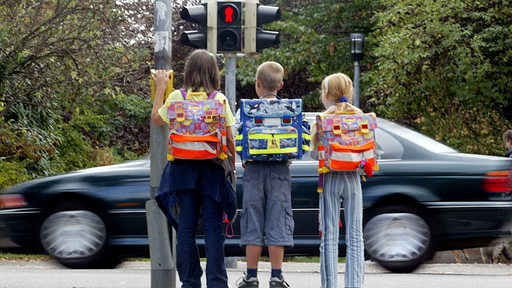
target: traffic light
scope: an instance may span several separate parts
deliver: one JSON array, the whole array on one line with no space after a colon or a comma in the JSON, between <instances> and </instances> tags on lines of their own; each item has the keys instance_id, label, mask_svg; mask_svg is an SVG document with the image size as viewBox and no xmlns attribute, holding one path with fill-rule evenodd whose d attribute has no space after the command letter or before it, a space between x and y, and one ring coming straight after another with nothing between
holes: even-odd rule
<instances>
[{"instance_id":1,"label":"traffic light","mask_svg":"<svg viewBox=\"0 0 512 288\"><path fill-rule=\"evenodd\" d=\"M186 7L181 10L180 15L181 19L194 23L199 24L198 30L184 31L181 36L180 41L181 44L195 48L202 49L207 49L207 38L208 34L207 21L207 3L204 4Z\"/></svg>"},{"instance_id":2,"label":"traffic light","mask_svg":"<svg viewBox=\"0 0 512 288\"><path fill-rule=\"evenodd\" d=\"M241 24L242 12L241 8L242 4L241 1L218 1L217 4L217 52L241 52L242 31Z\"/></svg>"},{"instance_id":3,"label":"traffic light","mask_svg":"<svg viewBox=\"0 0 512 288\"><path fill-rule=\"evenodd\" d=\"M246 1L245 20L246 27L245 30L245 53L253 53L260 52L266 48L279 46L280 42L279 37L279 32L275 31L270 31L262 29L262 25L276 21L281 18L281 12L279 7L267 6L258 4L257 1Z\"/></svg>"},{"instance_id":4,"label":"traffic light","mask_svg":"<svg viewBox=\"0 0 512 288\"><path fill-rule=\"evenodd\" d=\"M260 27L264 24L269 23L280 20L281 16L281 12L279 7L257 5L257 21L256 42L256 50L260 51L265 48L274 47L278 46L280 43L279 36L279 32L275 31L270 31L264 30Z\"/></svg>"}]
</instances>

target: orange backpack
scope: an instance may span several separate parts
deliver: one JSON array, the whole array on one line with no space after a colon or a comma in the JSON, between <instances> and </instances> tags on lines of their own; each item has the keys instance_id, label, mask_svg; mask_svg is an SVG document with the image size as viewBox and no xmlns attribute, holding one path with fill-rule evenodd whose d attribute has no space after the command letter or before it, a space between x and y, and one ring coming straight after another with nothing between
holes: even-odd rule
<instances>
[{"instance_id":1,"label":"orange backpack","mask_svg":"<svg viewBox=\"0 0 512 288\"><path fill-rule=\"evenodd\" d=\"M316 121L318 137L321 144L318 148L319 160L319 168L320 180L323 180L322 174L331 171L359 171L361 175L372 176L373 172L378 170L378 166L375 157L375 130L377 127L377 119L375 113L368 113L364 114L345 114L317 115ZM320 184L318 193L322 191L322 182Z\"/></svg>"},{"instance_id":2,"label":"orange backpack","mask_svg":"<svg viewBox=\"0 0 512 288\"><path fill-rule=\"evenodd\" d=\"M223 160L227 158L225 104L219 100L214 99L218 91L214 91L208 96L203 92L188 92L184 89L180 89L184 100L171 101L167 111L167 116L170 121L170 126L168 152L168 160L180 159L197 160L203 160L219 158ZM202 97L202 100L190 100L197 96Z\"/></svg>"}]
</instances>

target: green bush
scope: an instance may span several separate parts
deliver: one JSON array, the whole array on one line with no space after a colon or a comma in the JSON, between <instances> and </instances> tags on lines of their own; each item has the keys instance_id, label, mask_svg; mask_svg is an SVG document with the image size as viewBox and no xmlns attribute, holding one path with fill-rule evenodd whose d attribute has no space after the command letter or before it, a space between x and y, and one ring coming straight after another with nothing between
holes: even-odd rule
<instances>
[{"instance_id":1,"label":"green bush","mask_svg":"<svg viewBox=\"0 0 512 288\"><path fill-rule=\"evenodd\" d=\"M3 171L0 174L0 189L4 189L15 184L31 179L31 175L26 171L25 167L25 163L21 162L10 162L4 159L0 159L0 171Z\"/></svg>"}]
</instances>

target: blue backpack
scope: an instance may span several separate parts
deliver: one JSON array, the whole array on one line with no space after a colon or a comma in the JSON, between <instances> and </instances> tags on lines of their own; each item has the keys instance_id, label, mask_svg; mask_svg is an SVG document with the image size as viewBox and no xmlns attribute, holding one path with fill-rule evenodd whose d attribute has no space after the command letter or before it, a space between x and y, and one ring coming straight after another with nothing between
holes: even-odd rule
<instances>
[{"instance_id":1,"label":"blue backpack","mask_svg":"<svg viewBox=\"0 0 512 288\"><path fill-rule=\"evenodd\" d=\"M236 146L237 152L243 161L251 160L256 161L281 161L291 159L301 159L304 153L309 150L309 125L303 120L301 99L242 99L240 102L240 117L241 123L237 137Z\"/></svg>"}]
</instances>

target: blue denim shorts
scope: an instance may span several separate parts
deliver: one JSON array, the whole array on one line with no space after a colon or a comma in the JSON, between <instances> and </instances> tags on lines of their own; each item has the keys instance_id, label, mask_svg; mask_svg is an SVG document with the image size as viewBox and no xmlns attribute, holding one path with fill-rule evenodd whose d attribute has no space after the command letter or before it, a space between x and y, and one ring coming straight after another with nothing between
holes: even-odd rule
<instances>
[{"instance_id":1,"label":"blue denim shorts","mask_svg":"<svg viewBox=\"0 0 512 288\"><path fill-rule=\"evenodd\" d=\"M291 180L289 167L287 161L277 162L261 162L254 161L246 163L243 179L243 210L241 216L241 246L249 245L268 246L278 246L293 247L293 236L294 224L291 200Z\"/></svg>"}]
</instances>

